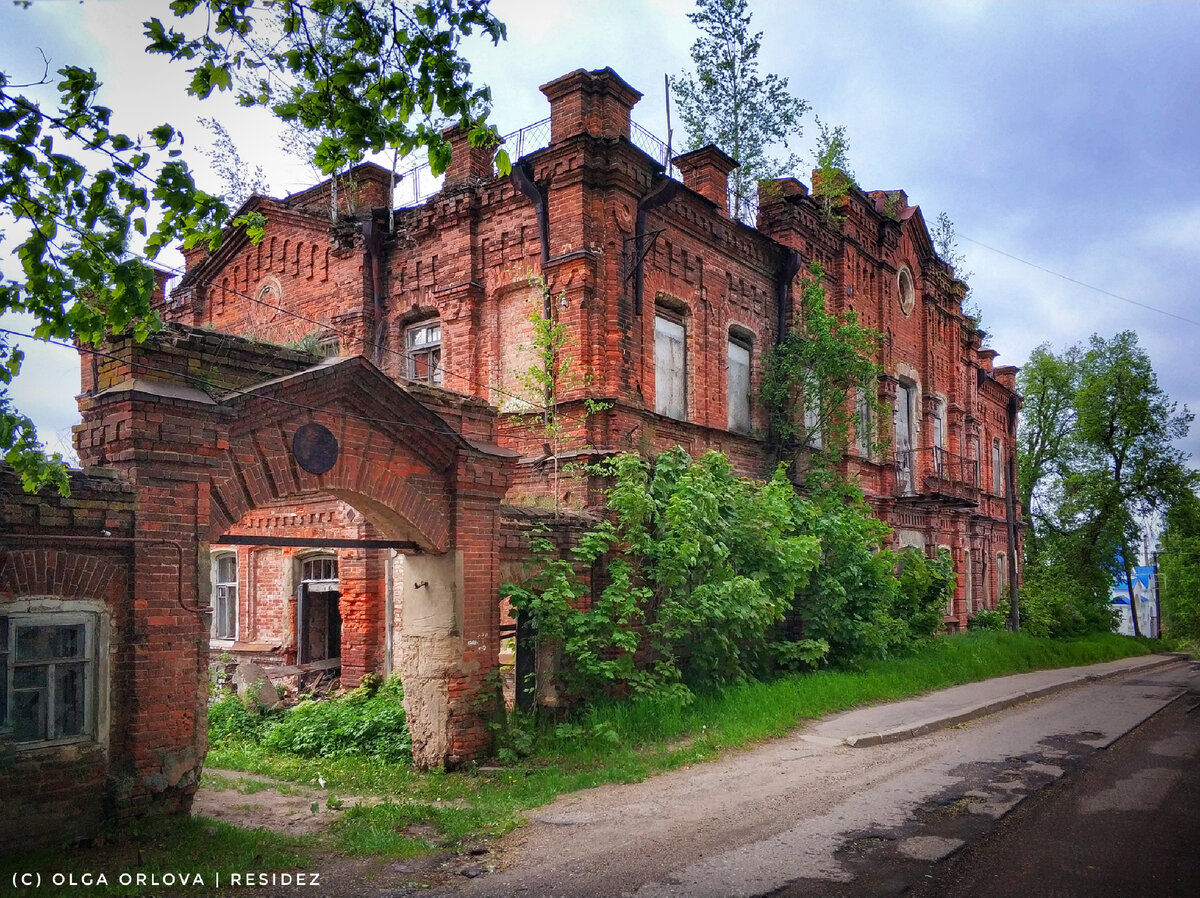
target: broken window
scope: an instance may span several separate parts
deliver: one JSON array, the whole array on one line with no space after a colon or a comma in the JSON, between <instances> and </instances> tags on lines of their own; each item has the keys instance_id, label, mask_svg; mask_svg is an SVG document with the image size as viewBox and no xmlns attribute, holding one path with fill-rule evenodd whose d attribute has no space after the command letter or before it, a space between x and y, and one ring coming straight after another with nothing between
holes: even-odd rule
<instances>
[{"instance_id":1,"label":"broken window","mask_svg":"<svg viewBox=\"0 0 1200 898\"><path fill-rule=\"evenodd\" d=\"M238 571L237 556L233 553L224 553L213 557L213 588L212 603L213 613L211 636L215 639L235 639L237 634L237 613Z\"/></svg>"},{"instance_id":2,"label":"broken window","mask_svg":"<svg viewBox=\"0 0 1200 898\"><path fill-rule=\"evenodd\" d=\"M89 613L0 614L0 735L19 743L65 741L94 736L96 615Z\"/></svg>"},{"instance_id":3,"label":"broken window","mask_svg":"<svg viewBox=\"0 0 1200 898\"><path fill-rule=\"evenodd\" d=\"M1003 468L1001 444L999 439L993 440L992 455L993 485L993 493L997 495L1003 494Z\"/></svg>"},{"instance_id":4,"label":"broken window","mask_svg":"<svg viewBox=\"0 0 1200 898\"><path fill-rule=\"evenodd\" d=\"M731 431L742 433L749 433L751 426L750 403L751 377L751 344L748 338L739 333L731 333L728 342L727 392L728 414L728 426Z\"/></svg>"},{"instance_id":5,"label":"broken window","mask_svg":"<svg viewBox=\"0 0 1200 898\"><path fill-rule=\"evenodd\" d=\"M408 328L406 334L407 379L439 386L443 383L443 370L441 364L441 345L442 341L440 321L434 320L419 323Z\"/></svg>"},{"instance_id":6,"label":"broken window","mask_svg":"<svg viewBox=\"0 0 1200 898\"><path fill-rule=\"evenodd\" d=\"M660 309L655 319L655 381L656 413L679 420L686 420L687 411L686 390L686 331L681 317Z\"/></svg>"},{"instance_id":7,"label":"broken window","mask_svg":"<svg viewBox=\"0 0 1200 898\"><path fill-rule=\"evenodd\" d=\"M944 476L945 446L944 403L939 399L935 406L933 414L933 462L937 476Z\"/></svg>"}]
</instances>

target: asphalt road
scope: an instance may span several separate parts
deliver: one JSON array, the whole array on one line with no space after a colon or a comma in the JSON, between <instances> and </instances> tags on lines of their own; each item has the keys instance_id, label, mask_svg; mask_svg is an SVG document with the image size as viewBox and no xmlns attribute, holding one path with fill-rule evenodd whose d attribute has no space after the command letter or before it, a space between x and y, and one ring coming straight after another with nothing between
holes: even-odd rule
<instances>
[{"instance_id":1,"label":"asphalt road","mask_svg":"<svg viewBox=\"0 0 1200 898\"><path fill-rule=\"evenodd\" d=\"M1041 896L1057 898L1182 898L1200 895L1200 688L1191 692L1044 791L1030 798L1001 820L995 832L975 842L930 872L911 894L913 898Z\"/></svg>"},{"instance_id":2,"label":"asphalt road","mask_svg":"<svg viewBox=\"0 0 1200 898\"><path fill-rule=\"evenodd\" d=\"M804 732L695 768L674 771L639 784L605 787L565 796L537 813L501 852L496 870L469 880L451 875L448 894L480 896L610 896L716 898L739 896L874 896L903 894L919 885L926 895L975 895L974 886L933 879L956 863L936 864L997 831L997 821L1028 797L1108 756L1104 750L1197 684L1197 675L1182 663L1168 667L1085 684L955 727L902 742L854 748L805 739ZM1164 783L1164 758L1182 769L1195 766L1195 741L1156 741L1156 764L1097 798L1076 841L1107 839L1107 821L1122 813L1123 801L1136 814L1152 796L1180 791ZM1160 894L1127 890L1125 879L1112 891L1043 892L1014 886L1007 876L1010 865L996 873L995 895L1060 894ZM1027 863L1035 884L1049 866L1069 871L1061 850ZM1140 836L1128 837L1130 854L1136 854ZM1183 818L1200 803L1179 806Z\"/></svg>"}]
</instances>

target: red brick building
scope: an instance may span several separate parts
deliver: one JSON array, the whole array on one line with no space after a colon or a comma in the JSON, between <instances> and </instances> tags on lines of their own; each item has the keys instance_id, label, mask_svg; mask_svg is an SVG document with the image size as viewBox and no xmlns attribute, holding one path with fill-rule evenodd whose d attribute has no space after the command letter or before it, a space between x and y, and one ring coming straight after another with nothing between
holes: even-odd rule
<instances>
[{"instance_id":1,"label":"red brick building","mask_svg":"<svg viewBox=\"0 0 1200 898\"><path fill-rule=\"evenodd\" d=\"M640 94L607 69L572 72L541 88L550 102L550 119L513 136L522 151L511 176L495 177L490 156L455 133L453 162L438 193L393 211L391 173L370 163L356 168L348 182L322 184L281 200L255 196L246 205L267 217L266 239L257 246L234 234L217 253L188 252L187 272L163 309L171 322L274 343L290 342L339 357L362 355L472 439L493 441L520 454L507 505L546 507L551 493L547 438L521 414L539 406L524 377L532 362L533 317L548 300L569 334L568 349L581 374L561 397L566 430L556 453L561 463L587 452L721 449L743 473L764 477L775 462L765 443L767 416L757 400L764 356L790 322L802 268L819 260L832 309L853 311L885 336L879 396L894 418L870 424L891 448L878 453L865 438L848 451L844 470L859 479L877 513L894 527L896 543L951 551L960 581L945 624L961 629L975 609L997 604L1009 577L1004 468L1015 449L1015 368L999 368L961 306L966 288L934 251L921 211L900 191L850 192L835 217L824 215L805 185L790 178L761 189L755 227L729 217L726 178L736 163L714 146L675 158L679 180L668 175L658 144L630 121ZM360 547L378 536L370 512L333 496L315 494L257 508L235 522L228 536L256 538L258 545L215 549L213 648L266 661L317 666L337 660L347 679L400 666L402 606L422 585L403 549ZM560 503L581 511L599 504L597 488L577 477L559 482ZM585 396L609 403L602 414L583 414ZM307 540L307 547L268 546L280 537ZM339 539L361 545L332 548Z\"/></svg>"}]
</instances>

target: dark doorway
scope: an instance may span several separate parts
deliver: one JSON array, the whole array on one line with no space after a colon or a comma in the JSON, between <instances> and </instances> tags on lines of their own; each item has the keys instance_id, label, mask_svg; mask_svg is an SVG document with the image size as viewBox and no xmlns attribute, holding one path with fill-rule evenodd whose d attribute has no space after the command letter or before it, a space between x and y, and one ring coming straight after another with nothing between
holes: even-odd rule
<instances>
[{"instance_id":1,"label":"dark doorway","mask_svg":"<svg viewBox=\"0 0 1200 898\"><path fill-rule=\"evenodd\" d=\"M297 592L296 621L297 645L297 665L339 659L341 654L341 635L342 623L339 606L340 595L336 557L322 555L304 559L301 565L301 578Z\"/></svg>"}]
</instances>

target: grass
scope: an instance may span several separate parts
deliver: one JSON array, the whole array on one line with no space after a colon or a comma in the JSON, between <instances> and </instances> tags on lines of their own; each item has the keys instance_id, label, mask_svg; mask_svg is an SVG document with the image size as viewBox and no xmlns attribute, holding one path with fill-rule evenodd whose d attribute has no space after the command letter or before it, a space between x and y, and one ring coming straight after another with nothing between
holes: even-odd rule
<instances>
[{"instance_id":1,"label":"grass","mask_svg":"<svg viewBox=\"0 0 1200 898\"><path fill-rule=\"evenodd\" d=\"M930 641L910 656L865 664L859 669L797 675L766 683L749 683L698 696L690 703L647 700L597 705L567 724L534 726L527 720L512 720L510 727L526 729L510 742L531 746L528 756L509 764L486 764L455 773L413 771L409 766L351 757L319 760L271 751L252 739L229 738L212 746L207 766L262 774L285 781L276 791L318 786L342 796L347 808L328 834L290 837L259 830L245 830L208 820L179 818L155 821L125 832L98 852L51 852L0 859L0 882L11 882L11 872L34 869L44 872L147 871L301 870L322 852L402 858L438 849L458 849L507 832L520 824L524 812L552 801L558 795L606 783L639 781L660 772L709 760L724 752L785 734L806 721L855 707L901 698L980 679L1040 669L1088 664L1162 650L1161 643L1105 634L1077 640L1052 640L1002 632L974 632ZM247 795L259 790L259 784L206 773L206 783ZM139 894L137 888L87 889L89 895ZM354 795L382 796L382 803L354 805Z\"/></svg>"},{"instance_id":2,"label":"grass","mask_svg":"<svg viewBox=\"0 0 1200 898\"><path fill-rule=\"evenodd\" d=\"M722 752L785 734L805 721L868 704L908 697L948 686L1032 670L1089 664L1158 651L1159 643L1105 634L1074 640L1052 640L1002 632L975 632L930 641L910 656L865 664L858 670L820 672L789 677L767 683L749 683L698 696L690 703L647 700L596 705L567 726L543 726L521 736L534 747L527 757L510 765L477 767L458 773L421 773L399 765L387 765L348 758L318 761L268 753L253 743L229 743L212 749L208 763L308 784L315 783L318 775L341 794L373 794L387 799L378 805L351 807L333 828L339 852L404 857L437 847L453 849L477 839L503 834L518 825L525 810L546 804L561 794L605 783L638 781L659 772L712 759Z\"/></svg>"},{"instance_id":3,"label":"grass","mask_svg":"<svg viewBox=\"0 0 1200 898\"><path fill-rule=\"evenodd\" d=\"M5 886L4 894L18 896L121 896L162 894L162 878L165 874L202 876L204 888L194 884L178 889L189 894L210 894L217 876L226 883L231 873L310 870L312 861L307 840L260 829L246 829L203 818L175 816L140 820L93 841L91 846L71 848L51 847L38 852L0 856L0 880ZM37 871L43 879L41 888L13 887L13 874ZM158 888L146 885L152 875L160 878ZM148 878L139 886L137 879L139 874ZM54 885L55 874L59 875L61 886Z\"/></svg>"}]
</instances>

